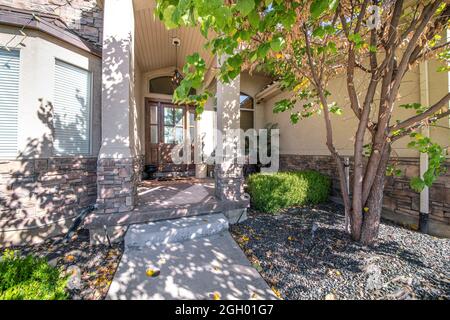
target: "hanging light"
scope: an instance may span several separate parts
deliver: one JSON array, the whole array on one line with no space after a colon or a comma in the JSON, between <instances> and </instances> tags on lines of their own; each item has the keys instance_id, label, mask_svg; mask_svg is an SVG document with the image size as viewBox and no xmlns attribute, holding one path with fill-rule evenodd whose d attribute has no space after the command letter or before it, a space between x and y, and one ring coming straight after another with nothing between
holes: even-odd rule
<instances>
[{"instance_id":1,"label":"hanging light","mask_svg":"<svg viewBox=\"0 0 450 320\"><path fill-rule=\"evenodd\" d=\"M172 83L175 86L173 87L178 87L183 79L183 77L181 73L179 72L177 63L178 61L178 48L180 45L180 39L176 38L174 38L172 39L172 43L175 47L176 55L175 69L171 79Z\"/></svg>"}]
</instances>

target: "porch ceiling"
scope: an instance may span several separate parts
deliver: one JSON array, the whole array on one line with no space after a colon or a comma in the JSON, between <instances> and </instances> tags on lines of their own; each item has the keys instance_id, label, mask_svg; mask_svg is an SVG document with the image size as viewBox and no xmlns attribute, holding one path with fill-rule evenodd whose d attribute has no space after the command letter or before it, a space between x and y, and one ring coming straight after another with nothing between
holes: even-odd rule
<instances>
[{"instance_id":1,"label":"porch ceiling","mask_svg":"<svg viewBox=\"0 0 450 320\"><path fill-rule=\"evenodd\" d=\"M181 44L178 50L178 57L177 61L179 69L184 65L186 56L198 51L204 59L210 68L214 58L203 48L205 41L200 32L197 28L183 28L175 30L167 30L163 23L157 18L153 14L156 3L154 0L134 0L136 45L136 54L137 60L142 72L148 72L154 70L175 66L175 58L176 60L175 48L172 44L172 38L176 37L181 40Z\"/></svg>"}]
</instances>

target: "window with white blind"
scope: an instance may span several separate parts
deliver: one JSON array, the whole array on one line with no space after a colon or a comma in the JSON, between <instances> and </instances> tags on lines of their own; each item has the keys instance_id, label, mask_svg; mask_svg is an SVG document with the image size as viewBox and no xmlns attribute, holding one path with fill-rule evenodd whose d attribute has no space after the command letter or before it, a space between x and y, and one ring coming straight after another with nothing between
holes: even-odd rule
<instances>
[{"instance_id":1,"label":"window with white blind","mask_svg":"<svg viewBox=\"0 0 450 320\"><path fill-rule=\"evenodd\" d=\"M18 137L18 112L19 90L19 80L20 54L18 50L14 50L8 51L0 48L0 158L7 158L16 157L18 152L18 147L17 143Z\"/></svg>"},{"instance_id":2,"label":"window with white blind","mask_svg":"<svg viewBox=\"0 0 450 320\"><path fill-rule=\"evenodd\" d=\"M56 154L62 155L90 154L91 102L91 73L85 70L58 60L56 60L55 71L55 85L53 113L54 137L54 148Z\"/></svg>"}]
</instances>

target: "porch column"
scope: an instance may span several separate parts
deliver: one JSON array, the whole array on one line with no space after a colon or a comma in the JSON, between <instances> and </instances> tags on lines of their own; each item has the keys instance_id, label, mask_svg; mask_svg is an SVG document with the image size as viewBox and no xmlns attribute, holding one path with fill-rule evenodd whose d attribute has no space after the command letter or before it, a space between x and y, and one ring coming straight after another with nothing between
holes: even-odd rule
<instances>
[{"instance_id":1,"label":"porch column","mask_svg":"<svg viewBox=\"0 0 450 320\"><path fill-rule=\"evenodd\" d=\"M215 164L215 195L220 200L239 200L243 192L243 174L242 165L237 163L237 148L239 145L239 135L230 134L236 129L240 129L240 75L227 84L217 80L216 99L217 97L217 114L216 155L216 163L218 158L217 156L221 151L223 155L221 162ZM219 67L224 58L218 58Z\"/></svg>"},{"instance_id":2,"label":"porch column","mask_svg":"<svg viewBox=\"0 0 450 320\"><path fill-rule=\"evenodd\" d=\"M134 19L133 0L104 0L104 18L102 64L102 143L98 159L97 180L98 190L97 205L100 213L109 213L126 212L133 209L136 201L136 188L137 176L135 169L137 162L137 158L131 148L133 136L130 130L131 110L134 100Z\"/></svg>"}]
</instances>

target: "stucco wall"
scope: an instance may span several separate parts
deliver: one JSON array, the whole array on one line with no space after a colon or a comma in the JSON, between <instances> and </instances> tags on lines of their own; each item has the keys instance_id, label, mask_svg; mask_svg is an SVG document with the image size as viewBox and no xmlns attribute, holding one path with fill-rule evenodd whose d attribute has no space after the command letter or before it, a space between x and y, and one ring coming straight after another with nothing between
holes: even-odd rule
<instances>
[{"instance_id":1,"label":"stucco wall","mask_svg":"<svg viewBox=\"0 0 450 320\"><path fill-rule=\"evenodd\" d=\"M102 39L103 13L102 9L97 6L97 0L73 0L69 1L65 0L55 0L51 1L47 0L0 0L0 5L3 5L19 9L29 10L49 14L54 14L60 17L62 21L66 24L68 28L84 38L85 39L101 47Z\"/></svg>"},{"instance_id":2,"label":"stucco wall","mask_svg":"<svg viewBox=\"0 0 450 320\"><path fill-rule=\"evenodd\" d=\"M101 117L101 59L95 56L73 47L40 32L28 31L28 37L22 41L25 46L20 48L19 112L18 117L18 156L39 158L55 156L52 145L53 137L50 129L51 113L48 105L53 102L54 92L54 80L55 58L92 72L93 79L91 127L91 155L97 155L100 145L101 133L100 129ZM17 29L0 25L0 43L4 43L18 33ZM10 47L15 47L17 43L22 38L18 37L10 43Z\"/></svg>"},{"instance_id":3,"label":"stucco wall","mask_svg":"<svg viewBox=\"0 0 450 320\"><path fill-rule=\"evenodd\" d=\"M289 93L282 93L265 102L264 113L266 122L277 122L282 129L280 133L280 154L329 155L328 149L325 144L326 139L323 115L317 115L311 118L302 120L295 125L290 122L290 112L274 114L273 109L275 103L284 98L289 97ZM330 82L329 90L332 94L328 101L335 101L344 111L341 116L331 115L333 126L335 145L342 155L351 155L353 151L354 137L357 126L357 122L353 113L350 109L345 77L341 76ZM420 102L420 85L419 68L417 67L408 73L402 83L397 105L411 103ZM430 103L437 101L448 92L448 81L447 74L436 72L437 62L429 62L429 79ZM408 137L397 141L394 145L394 154L401 157L414 157L419 155L416 151L407 148ZM431 134L432 139L448 146L450 135L450 130L443 128L432 128ZM404 119L408 115L413 115L414 111L396 108L391 123L398 119ZM356 78L356 87L363 93L368 81L367 77L363 77L359 73ZM442 119L438 124L448 128L448 119ZM375 109L372 113L372 118L376 119ZM298 111L302 103L297 103ZM374 100L376 106L378 100Z\"/></svg>"}]
</instances>

